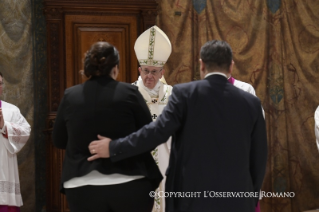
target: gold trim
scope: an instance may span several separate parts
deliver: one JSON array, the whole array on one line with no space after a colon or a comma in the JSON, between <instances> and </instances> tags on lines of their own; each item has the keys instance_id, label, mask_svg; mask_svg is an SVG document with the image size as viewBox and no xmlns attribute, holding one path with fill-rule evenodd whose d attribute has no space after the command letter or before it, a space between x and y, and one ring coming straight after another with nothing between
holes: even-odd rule
<instances>
[{"instance_id":1,"label":"gold trim","mask_svg":"<svg viewBox=\"0 0 319 212\"><path fill-rule=\"evenodd\" d=\"M163 67L166 62L167 61L162 61L150 59L140 59L142 60L138 60L140 65L145 65L157 67Z\"/></svg>"}]
</instances>

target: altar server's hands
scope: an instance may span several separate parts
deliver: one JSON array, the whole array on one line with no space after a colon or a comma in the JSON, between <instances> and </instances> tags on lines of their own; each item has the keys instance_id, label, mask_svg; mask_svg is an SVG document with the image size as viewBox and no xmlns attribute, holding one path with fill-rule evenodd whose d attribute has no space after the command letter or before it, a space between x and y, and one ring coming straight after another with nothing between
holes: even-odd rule
<instances>
[{"instance_id":1,"label":"altar server's hands","mask_svg":"<svg viewBox=\"0 0 319 212\"><path fill-rule=\"evenodd\" d=\"M97 159L100 158L108 158L110 157L109 150L109 144L111 140L110 138L104 137L99 135L97 136L99 140L92 141L89 145L88 147L90 152L93 155L87 159L89 160L87 161L92 161Z\"/></svg>"}]
</instances>

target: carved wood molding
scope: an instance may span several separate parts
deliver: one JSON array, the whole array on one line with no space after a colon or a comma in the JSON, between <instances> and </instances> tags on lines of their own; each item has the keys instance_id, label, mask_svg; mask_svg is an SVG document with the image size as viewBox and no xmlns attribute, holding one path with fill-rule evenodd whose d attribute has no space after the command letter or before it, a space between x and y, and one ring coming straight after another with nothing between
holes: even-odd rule
<instances>
[{"instance_id":1,"label":"carved wood molding","mask_svg":"<svg viewBox=\"0 0 319 212\"><path fill-rule=\"evenodd\" d=\"M131 15L138 16L140 13L140 11L121 11L111 10L113 11L94 11L96 12L88 11L67 11L66 9L65 14L66 15L90 15L107 16L111 16L109 15L116 16L133 16Z\"/></svg>"},{"instance_id":2,"label":"carved wood molding","mask_svg":"<svg viewBox=\"0 0 319 212\"><path fill-rule=\"evenodd\" d=\"M157 11L155 10L143 10L141 13L141 14L143 18L143 23L144 27L143 31L153 26L156 21L157 13Z\"/></svg>"},{"instance_id":3,"label":"carved wood molding","mask_svg":"<svg viewBox=\"0 0 319 212\"><path fill-rule=\"evenodd\" d=\"M102 15L100 16L107 15L118 15L125 16L138 15L142 12L145 17L149 17L153 19L155 19L157 15L157 12L155 8L155 7L140 8L142 7L130 8L131 7L126 8L122 7L114 8L107 7L106 5L100 6L102 5L98 5L94 10L90 10L90 9L85 7L81 8L72 9L67 7L59 7L49 6L45 7L44 12L45 16L47 20L62 20L66 14L71 15Z\"/></svg>"},{"instance_id":4,"label":"carved wood molding","mask_svg":"<svg viewBox=\"0 0 319 212\"><path fill-rule=\"evenodd\" d=\"M64 150L57 149L53 146L52 139L52 132L55 119L57 113L50 113L46 121L47 130L43 131L46 135L47 139L46 152L47 152L46 157L46 163L55 165L47 165L46 172L46 178L51 180L47 181L47 191L50 191L47 194L48 197L46 202L47 206L47 212L56 212L61 211L61 206L64 200L61 193L58 191L60 184L60 180L63 161L64 155Z\"/></svg>"},{"instance_id":5,"label":"carved wood molding","mask_svg":"<svg viewBox=\"0 0 319 212\"><path fill-rule=\"evenodd\" d=\"M133 10L135 9L140 10L146 8L152 8L156 9L157 5L154 0L153 1L149 0L150 1L134 0L100 0L80 1L76 0L66 1L53 0L53 1L44 0L44 7L63 7L63 9L68 10L90 10L107 9L111 10L115 9L122 10Z\"/></svg>"},{"instance_id":6,"label":"carved wood molding","mask_svg":"<svg viewBox=\"0 0 319 212\"><path fill-rule=\"evenodd\" d=\"M62 20L63 16L63 11L62 7L58 7L58 8L53 7L51 8L45 8L44 11L45 16L47 20L52 19L57 19Z\"/></svg>"},{"instance_id":7,"label":"carved wood molding","mask_svg":"<svg viewBox=\"0 0 319 212\"><path fill-rule=\"evenodd\" d=\"M59 103L60 103L61 96L60 95L61 91L60 90L61 86L60 75L60 70L63 68L60 66L61 62L61 53L60 55L61 49L60 51L61 45L60 32L61 24L56 22L52 22L48 24L48 31L50 38L49 42L50 42L49 56L48 63L49 69L50 71L49 76L51 80L50 84L51 98L49 99L50 103L50 111L57 111Z\"/></svg>"},{"instance_id":8,"label":"carved wood molding","mask_svg":"<svg viewBox=\"0 0 319 212\"><path fill-rule=\"evenodd\" d=\"M156 4L156 0L90 0L89 3L102 3L100 2L106 3L110 3L110 2L122 4L122 3L131 4L136 4L141 2L144 3L149 3ZM71 2L76 2L78 4L85 4L89 2L86 0L44 0L44 2L49 3L60 3L67 4Z\"/></svg>"}]
</instances>

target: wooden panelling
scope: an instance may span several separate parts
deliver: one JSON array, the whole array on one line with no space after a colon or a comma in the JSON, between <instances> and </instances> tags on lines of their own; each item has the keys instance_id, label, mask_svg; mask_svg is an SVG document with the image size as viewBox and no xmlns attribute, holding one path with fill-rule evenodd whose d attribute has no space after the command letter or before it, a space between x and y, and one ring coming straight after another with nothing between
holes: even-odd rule
<instances>
[{"instance_id":1,"label":"wooden panelling","mask_svg":"<svg viewBox=\"0 0 319 212\"><path fill-rule=\"evenodd\" d=\"M125 82L133 82L137 79L138 73L137 69L138 65L134 50L134 44L137 37L137 20L135 16L96 16L74 15L68 15L65 17L66 51L66 87L69 87L79 83L83 82L83 78L78 72L83 69L83 61L85 54L92 44L99 41L106 41L115 46L119 50L120 56L120 73L117 80Z\"/></svg>"},{"instance_id":2,"label":"wooden panelling","mask_svg":"<svg viewBox=\"0 0 319 212\"><path fill-rule=\"evenodd\" d=\"M157 4L155 0L48 0L44 0L44 12L46 17L47 35L47 50L48 80L48 107L49 111L46 123L47 123L45 132L47 136L46 151L46 166L47 170L46 177L47 186L46 187L46 212L65 212L69 211L66 199L59 191L61 173L64 155L64 150L59 150L52 145L51 135L57 110L65 89L74 85L84 82L87 79L78 72L83 69L83 60L86 52L92 44L98 41L106 41L112 44L119 50L120 56L120 73L117 80L130 83L136 80L138 76L138 64L133 47L136 39L143 31L155 24L155 20L157 13Z\"/></svg>"}]
</instances>

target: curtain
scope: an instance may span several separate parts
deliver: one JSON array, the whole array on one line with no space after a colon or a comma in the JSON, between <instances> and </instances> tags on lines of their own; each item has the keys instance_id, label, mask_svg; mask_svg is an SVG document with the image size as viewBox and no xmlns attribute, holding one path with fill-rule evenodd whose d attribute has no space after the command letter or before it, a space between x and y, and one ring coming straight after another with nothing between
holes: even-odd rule
<instances>
[{"instance_id":1,"label":"curtain","mask_svg":"<svg viewBox=\"0 0 319 212\"><path fill-rule=\"evenodd\" d=\"M23 115L31 126L31 130L33 130L34 102L34 91L32 63L33 58L32 49L33 51L32 42L31 13L31 4L30 0L21 0L17 1L9 0L0 0L0 71L3 75L4 83L3 91L1 99L18 107ZM18 154L18 162L20 177L21 192L24 205L21 209L21 211L35 211L35 168L33 134L32 132L29 140L23 148Z\"/></svg>"},{"instance_id":2,"label":"curtain","mask_svg":"<svg viewBox=\"0 0 319 212\"><path fill-rule=\"evenodd\" d=\"M232 48L235 65L233 72L233 77L253 85L265 111L268 137L268 160L266 174L262 188L263 192L289 192L290 197L264 197L261 202L261 211L266 212L270 211L295 212L319 208L319 153L316 145L314 131L314 113L319 103L319 0L267 0L263 1L243 0L158 0L159 8L157 24L170 38L173 51L165 67L165 77L167 82L172 85L199 79L199 52L202 45L206 42L213 39L224 40L229 43Z\"/></svg>"}]
</instances>

